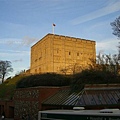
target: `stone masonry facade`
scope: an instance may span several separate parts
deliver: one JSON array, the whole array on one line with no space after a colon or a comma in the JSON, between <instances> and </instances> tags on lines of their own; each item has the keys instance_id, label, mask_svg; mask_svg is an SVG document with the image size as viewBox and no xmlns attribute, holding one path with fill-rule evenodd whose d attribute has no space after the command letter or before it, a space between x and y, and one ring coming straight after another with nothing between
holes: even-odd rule
<instances>
[{"instance_id":1,"label":"stone masonry facade","mask_svg":"<svg viewBox=\"0 0 120 120\"><path fill-rule=\"evenodd\" d=\"M66 36L56 35L52 34L48 34L31 47L31 60L30 73L34 74L47 73L53 73L53 72L61 74L71 74L74 72L80 71L83 69L87 68L89 64L91 64L90 58L91 59L95 59L96 57L96 47L95 49L96 42L94 41L77 38Z\"/></svg>"},{"instance_id":2,"label":"stone masonry facade","mask_svg":"<svg viewBox=\"0 0 120 120\"><path fill-rule=\"evenodd\" d=\"M15 92L13 102L14 100L14 119L17 120L22 120L22 119L26 120L28 119L28 115L29 116L31 120L37 120L38 118L38 111L42 110L42 106L41 103L46 99L57 92L60 88L61 87L35 87L33 88L28 88L16 89Z\"/></svg>"}]
</instances>

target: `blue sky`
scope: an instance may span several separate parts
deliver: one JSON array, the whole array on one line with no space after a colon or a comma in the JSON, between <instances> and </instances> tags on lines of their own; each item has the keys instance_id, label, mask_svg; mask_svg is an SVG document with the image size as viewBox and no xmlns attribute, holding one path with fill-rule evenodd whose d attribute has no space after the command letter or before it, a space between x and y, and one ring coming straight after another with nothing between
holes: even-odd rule
<instances>
[{"instance_id":1,"label":"blue sky","mask_svg":"<svg viewBox=\"0 0 120 120\"><path fill-rule=\"evenodd\" d=\"M117 37L112 34L112 28L109 23L113 22L120 14L120 0L0 0L0 60L7 60L11 61L14 71L12 74L13 75L20 71L25 69L29 69L30 65L30 50L31 46L47 34L52 32L52 24L54 23L56 24L55 29L55 34L63 35L92 40L96 41L96 49L97 53L101 51L107 54L112 54L117 53L117 49L118 41Z\"/></svg>"}]
</instances>

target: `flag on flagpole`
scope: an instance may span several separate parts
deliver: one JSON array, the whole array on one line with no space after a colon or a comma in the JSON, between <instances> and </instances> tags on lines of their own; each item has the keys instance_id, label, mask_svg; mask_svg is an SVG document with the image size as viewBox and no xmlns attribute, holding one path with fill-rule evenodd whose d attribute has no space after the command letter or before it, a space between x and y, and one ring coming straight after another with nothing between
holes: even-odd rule
<instances>
[{"instance_id":1,"label":"flag on flagpole","mask_svg":"<svg viewBox=\"0 0 120 120\"><path fill-rule=\"evenodd\" d=\"M53 26L55 26L57 25L53 23Z\"/></svg>"}]
</instances>

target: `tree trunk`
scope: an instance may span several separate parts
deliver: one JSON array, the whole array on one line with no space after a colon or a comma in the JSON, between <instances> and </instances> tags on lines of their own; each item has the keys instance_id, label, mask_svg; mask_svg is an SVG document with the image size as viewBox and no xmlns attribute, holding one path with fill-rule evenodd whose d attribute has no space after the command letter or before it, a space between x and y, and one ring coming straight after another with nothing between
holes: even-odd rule
<instances>
[{"instance_id":1,"label":"tree trunk","mask_svg":"<svg viewBox=\"0 0 120 120\"><path fill-rule=\"evenodd\" d=\"M2 78L2 82L3 84L4 80L5 75L3 75Z\"/></svg>"}]
</instances>

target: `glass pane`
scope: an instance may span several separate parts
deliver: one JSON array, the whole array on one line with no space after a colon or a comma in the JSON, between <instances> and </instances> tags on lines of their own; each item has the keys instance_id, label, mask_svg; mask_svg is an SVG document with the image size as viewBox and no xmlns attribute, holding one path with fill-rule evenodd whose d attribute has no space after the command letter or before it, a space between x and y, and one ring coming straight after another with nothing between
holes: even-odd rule
<instances>
[{"instance_id":1,"label":"glass pane","mask_svg":"<svg viewBox=\"0 0 120 120\"><path fill-rule=\"evenodd\" d=\"M112 103L112 104L116 104L117 103L112 94L111 95L111 91L110 90L108 94L107 94L109 98Z\"/></svg>"},{"instance_id":2,"label":"glass pane","mask_svg":"<svg viewBox=\"0 0 120 120\"><path fill-rule=\"evenodd\" d=\"M82 106L80 105L84 106L85 104L84 100L82 96L80 96L76 104L76 106Z\"/></svg>"},{"instance_id":3,"label":"glass pane","mask_svg":"<svg viewBox=\"0 0 120 120\"><path fill-rule=\"evenodd\" d=\"M83 95L83 99L84 99L86 105L90 105L89 101L86 95Z\"/></svg>"},{"instance_id":4,"label":"glass pane","mask_svg":"<svg viewBox=\"0 0 120 120\"><path fill-rule=\"evenodd\" d=\"M96 103L93 96L90 94L88 95L87 95L91 105L95 105Z\"/></svg>"},{"instance_id":5,"label":"glass pane","mask_svg":"<svg viewBox=\"0 0 120 120\"><path fill-rule=\"evenodd\" d=\"M94 94L93 96L97 105L100 105L101 104L101 100L100 99L99 94Z\"/></svg>"},{"instance_id":6,"label":"glass pane","mask_svg":"<svg viewBox=\"0 0 120 120\"><path fill-rule=\"evenodd\" d=\"M105 100L107 103L108 104L112 104L112 103L109 98L108 95L107 91L104 91L104 92L103 96Z\"/></svg>"}]
</instances>

